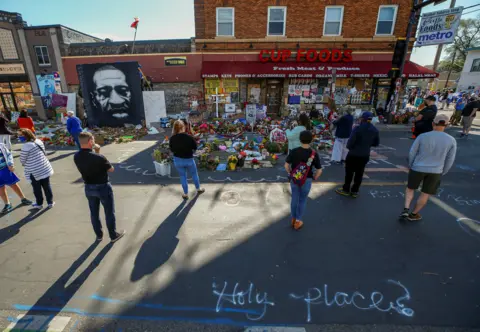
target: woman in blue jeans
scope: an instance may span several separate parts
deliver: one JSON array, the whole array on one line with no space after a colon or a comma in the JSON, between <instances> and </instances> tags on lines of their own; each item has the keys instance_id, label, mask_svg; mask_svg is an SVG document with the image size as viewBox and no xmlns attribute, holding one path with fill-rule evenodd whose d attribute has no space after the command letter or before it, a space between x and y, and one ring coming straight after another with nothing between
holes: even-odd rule
<instances>
[{"instance_id":1,"label":"woman in blue jeans","mask_svg":"<svg viewBox=\"0 0 480 332\"><path fill-rule=\"evenodd\" d=\"M205 192L205 189L201 188L195 162L193 156L194 151L197 149L197 144L193 137L187 134L185 125L183 121L177 120L174 124L172 136L170 139L170 148L174 155L174 164L180 175L180 178L183 190L183 199L188 199L188 190L187 171L189 172L193 179L198 194Z\"/></svg>"},{"instance_id":2,"label":"woman in blue jeans","mask_svg":"<svg viewBox=\"0 0 480 332\"><path fill-rule=\"evenodd\" d=\"M322 174L322 169L318 153L315 152L314 157L305 182L301 187L292 182L290 183L292 192L291 207L291 218L292 216L291 225L296 231L303 227L303 217L309 192L310 192L313 180L317 180ZM312 155L313 149L309 146L313 139L313 134L309 131L304 131L300 133L300 138L301 146L290 151L290 152L286 159L285 168L289 174L302 162L306 164L308 160ZM313 168L315 168L315 175L313 172Z\"/></svg>"}]
</instances>

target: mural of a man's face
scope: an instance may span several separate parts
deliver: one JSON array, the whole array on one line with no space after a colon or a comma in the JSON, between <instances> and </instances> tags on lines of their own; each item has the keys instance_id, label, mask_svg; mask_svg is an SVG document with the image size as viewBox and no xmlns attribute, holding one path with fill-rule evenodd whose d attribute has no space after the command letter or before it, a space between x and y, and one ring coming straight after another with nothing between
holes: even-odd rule
<instances>
[{"instance_id":1,"label":"mural of a man's face","mask_svg":"<svg viewBox=\"0 0 480 332\"><path fill-rule=\"evenodd\" d=\"M93 79L95 86L95 98L98 104L101 108L103 112L108 112L113 117L117 119L123 119L128 117L130 108L132 95L130 87L127 83L125 74L121 70L111 67L113 68L101 68L95 72Z\"/></svg>"}]
</instances>

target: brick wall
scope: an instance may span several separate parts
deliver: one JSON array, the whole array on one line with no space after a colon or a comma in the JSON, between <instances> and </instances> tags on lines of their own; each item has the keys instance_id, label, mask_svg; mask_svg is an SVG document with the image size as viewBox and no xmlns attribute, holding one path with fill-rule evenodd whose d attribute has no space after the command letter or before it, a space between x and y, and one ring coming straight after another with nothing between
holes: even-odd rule
<instances>
[{"instance_id":1,"label":"brick wall","mask_svg":"<svg viewBox=\"0 0 480 332\"><path fill-rule=\"evenodd\" d=\"M197 44L197 49L201 49L204 43L203 39L208 39L207 48L202 51L219 50L251 50L250 42L254 49L270 48L274 45L280 48L295 48L296 43L295 39L306 38L323 38L325 6L330 5L344 5L342 35L335 43L337 48L346 42L350 48L362 50L380 50L391 51L392 38L378 43L379 38L374 38L378 13L380 5L398 5L394 34L397 37L405 35L412 2L412 0L271 0L195 0L196 38L200 40ZM268 6L287 6L287 13L286 36L281 38L293 39L291 44L266 40L267 28ZM235 7L235 43L232 39L216 38L216 7ZM324 42L315 40L312 45L305 45L305 48L311 47L317 47ZM254 39L239 44L239 39ZM370 38L372 42L363 39ZM332 45L325 45L325 47L332 47ZM362 38L360 41L352 40Z\"/></svg>"}]
</instances>

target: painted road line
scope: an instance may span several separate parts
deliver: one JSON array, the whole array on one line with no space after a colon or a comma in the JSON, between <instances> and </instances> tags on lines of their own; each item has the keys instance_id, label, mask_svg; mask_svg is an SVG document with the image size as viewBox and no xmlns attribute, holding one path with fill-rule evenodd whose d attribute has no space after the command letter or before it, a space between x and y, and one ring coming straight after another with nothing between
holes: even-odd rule
<instances>
[{"instance_id":1,"label":"painted road line","mask_svg":"<svg viewBox=\"0 0 480 332\"><path fill-rule=\"evenodd\" d=\"M60 316L50 315L52 316L34 315L26 315L22 314L15 317L9 317L8 319L12 323L2 332L19 331L28 331L35 332L39 331L56 332L62 332L68 324L71 318L70 317Z\"/></svg>"},{"instance_id":2,"label":"painted road line","mask_svg":"<svg viewBox=\"0 0 480 332\"><path fill-rule=\"evenodd\" d=\"M243 332L306 332L305 328L293 327L249 327Z\"/></svg>"}]
</instances>

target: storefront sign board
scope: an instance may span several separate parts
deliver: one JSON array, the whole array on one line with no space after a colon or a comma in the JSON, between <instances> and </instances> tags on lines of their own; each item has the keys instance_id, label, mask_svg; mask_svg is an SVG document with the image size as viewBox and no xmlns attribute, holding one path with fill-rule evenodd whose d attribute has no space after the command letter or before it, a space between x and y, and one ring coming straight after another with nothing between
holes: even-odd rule
<instances>
[{"instance_id":1,"label":"storefront sign board","mask_svg":"<svg viewBox=\"0 0 480 332\"><path fill-rule=\"evenodd\" d=\"M176 57L166 57L164 58L164 62L166 67L173 66L186 66L187 64L187 57L185 56L180 56Z\"/></svg>"},{"instance_id":2,"label":"storefront sign board","mask_svg":"<svg viewBox=\"0 0 480 332\"><path fill-rule=\"evenodd\" d=\"M21 74L25 74L25 70L23 64L17 63L19 64L0 64L0 75L4 75Z\"/></svg>"},{"instance_id":3,"label":"storefront sign board","mask_svg":"<svg viewBox=\"0 0 480 332\"><path fill-rule=\"evenodd\" d=\"M463 7L458 7L454 8L439 11L426 13L422 14L422 18L418 30L418 34L415 46L437 45L453 43L457 29L460 23Z\"/></svg>"},{"instance_id":4,"label":"storefront sign board","mask_svg":"<svg viewBox=\"0 0 480 332\"><path fill-rule=\"evenodd\" d=\"M308 62L352 62L352 50L348 49L323 49L319 50L311 49L298 49L295 55L291 53L293 52L287 49L283 50L277 50L273 49L271 50L261 50L259 54L259 60L264 63L267 62L285 62L293 60L297 62L307 61Z\"/></svg>"}]
</instances>

